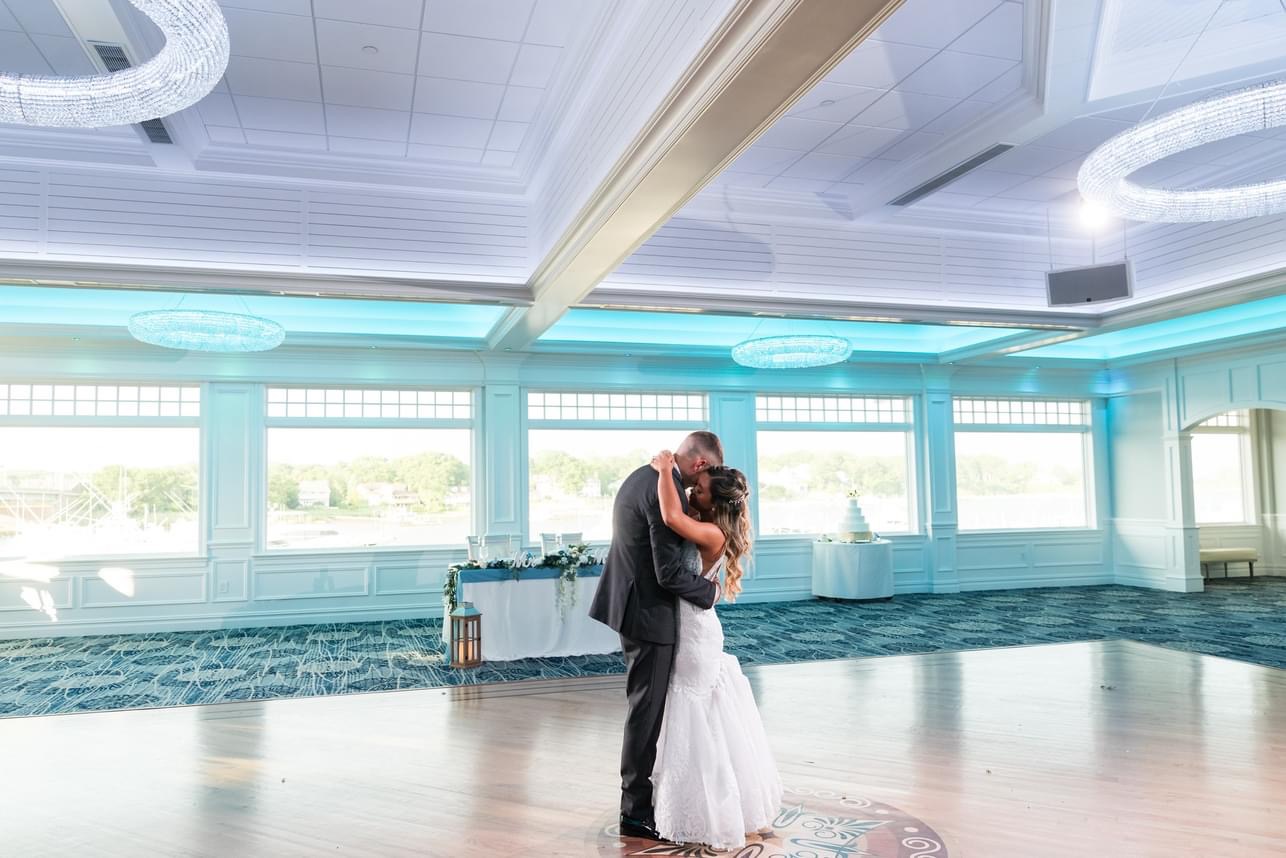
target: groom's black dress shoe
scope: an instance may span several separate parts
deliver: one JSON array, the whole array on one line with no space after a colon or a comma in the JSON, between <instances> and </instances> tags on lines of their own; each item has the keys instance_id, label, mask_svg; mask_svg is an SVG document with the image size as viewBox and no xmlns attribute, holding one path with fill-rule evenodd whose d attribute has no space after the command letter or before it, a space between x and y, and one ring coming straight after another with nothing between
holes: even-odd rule
<instances>
[{"instance_id":1,"label":"groom's black dress shoe","mask_svg":"<svg viewBox=\"0 0 1286 858\"><path fill-rule=\"evenodd\" d=\"M659 841L663 839L657 831L653 820L639 820L621 814L619 824L619 831L622 836L650 839Z\"/></svg>"}]
</instances>

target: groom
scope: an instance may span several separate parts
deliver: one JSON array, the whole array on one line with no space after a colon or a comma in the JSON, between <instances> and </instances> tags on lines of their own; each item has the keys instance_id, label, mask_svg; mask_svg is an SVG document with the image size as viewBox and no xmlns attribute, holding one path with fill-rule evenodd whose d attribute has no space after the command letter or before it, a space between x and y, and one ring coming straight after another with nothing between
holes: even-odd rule
<instances>
[{"instance_id":1,"label":"groom","mask_svg":"<svg viewBox=\"0 0 1286 858\"><path fill-rule=\"evenodd\" d=\"M621 765L622 785L620 828L621 835L658 839L653 814L651 777L674 654L677 629L677 598L685 599L706 610L712 607L717 597L717 586L682 564L683 541L662 520L657 491L658 476L649 464L635 470L621 485L614 501L612 540L605 567L588 615L619 632L626 666L628 712L625 725ZM700 472L723 463L722 443L714 433L699 430L687 436L675 453L676 471L673 476L688 509L684 486L693 486Z\"/></svg>"}]
</instances>

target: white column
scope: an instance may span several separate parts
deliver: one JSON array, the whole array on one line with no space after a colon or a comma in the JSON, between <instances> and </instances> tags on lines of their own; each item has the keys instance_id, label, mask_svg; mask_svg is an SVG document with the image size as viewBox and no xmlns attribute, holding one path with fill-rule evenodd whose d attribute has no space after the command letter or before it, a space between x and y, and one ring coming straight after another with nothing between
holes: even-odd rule
<instances>
[{"instance_id":1,"label":"white column","mask_svg":"<svg viewBox=\"0 0 1286 858\"><path fill-rule=\"evenodd\" d=\"M1165 527L1167 557L1164 589L1179 592L1199 592L1204 588L1199 562L1199 530L1195 522L1191 461L1191 433L1186 431L1167 431L1163 437L1165 469L1166 516Z\"/></svg>"},{"instance_id":2,"label":"white column","mask_svg":"<svg viewBox=\"0 0 1286 858\"><path fill-rule=\"evenodd\" d=\"M921 449L925 464L927 497L926 536L926 556L931 592L938 593L960 592L956 558L958 523L953 415L949 368L925 367L924 408Z\"/></svg>"},{"instance_id":3,"label":"white column","mask_svg":"<svg viewBox=\"0 0 1286 858\"><path fill-rule=\"evenodd\" d=\"M264 472L263 387L255 384L237 383L212 383L206 386L202 410L203 435L206 448L204 481L205 541L210 562L211 600L217 602L241 602L251 599L250 565L252 556L261 541Z\"/></svg>"},{"instance_id":4,"label":"white column","mask_svg":"<svg viewBox=\"0 0 1286 858\"><path fill-rule=\"evenodd\" d=\"M479 452L476 478L480 493L479 503L475 503L477 533L482 534L523 534L527 525L527 443L525 397L517 375L522 359L509 355L483 356L486 375L480 398L481 410L476 441Z\"/></svg>"}]
</instances>

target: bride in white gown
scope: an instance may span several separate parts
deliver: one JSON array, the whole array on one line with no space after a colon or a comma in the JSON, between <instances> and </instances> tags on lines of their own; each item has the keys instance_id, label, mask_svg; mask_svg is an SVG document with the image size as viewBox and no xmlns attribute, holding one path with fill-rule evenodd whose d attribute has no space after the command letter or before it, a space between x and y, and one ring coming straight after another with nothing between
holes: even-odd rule
<instances>
[{"instance_id":1,"label":"bride in white gown","mask_svg":"<svg viewBox=\"0 0 1286 858\"><path fill-rule=\"evenodd\" d=\"M652 777L656 826L662 838L678 843L702 843L720 850L744 846L746 834L768 828L778 813L783 790L750 687L735 656L723 651L724 634L717 613L679 599L679 632ZM658 472L658 490L664 522L686 540L685 559L722 586L723 596L731 602L740 590L741 564L751 548L747 480L739 470L720 466L701 473L689 499L694 516L685 515L672 475L675 460L667 450L652 460Z\"/></svg>"}]
</instances>

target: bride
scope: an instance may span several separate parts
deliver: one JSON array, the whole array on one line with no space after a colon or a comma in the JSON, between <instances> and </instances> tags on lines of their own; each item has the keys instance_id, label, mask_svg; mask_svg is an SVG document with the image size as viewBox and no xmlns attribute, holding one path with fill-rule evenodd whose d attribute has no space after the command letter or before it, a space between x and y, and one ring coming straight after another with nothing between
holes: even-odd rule
<instances>
[{"instance_id":1,"label":"bride","mask_svg":"<svg viewBox=\"0 0 1286 858\"><path fill-rule=\"evenodd\" d=\"M723 631L716 613L680 600L678 637L652 777L657 832L666 839L678 843L702 843L721 850L744 846L746 833L768 828L778 813L782 788L748 681L742 673L736 657L723 651ZM691 516L686 513L673 477L674 455L664 450L651 461L658 474L658 494L664 523L686 540L685 558L718 584L722 573L723 596L731 602L741 589L742 563L751 547L747 481L739 470L717 466L701 472L690 496Z\"/></svg>"}]
</instances>

